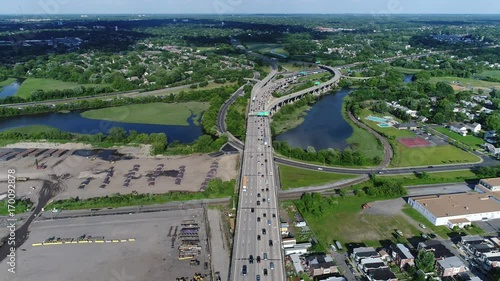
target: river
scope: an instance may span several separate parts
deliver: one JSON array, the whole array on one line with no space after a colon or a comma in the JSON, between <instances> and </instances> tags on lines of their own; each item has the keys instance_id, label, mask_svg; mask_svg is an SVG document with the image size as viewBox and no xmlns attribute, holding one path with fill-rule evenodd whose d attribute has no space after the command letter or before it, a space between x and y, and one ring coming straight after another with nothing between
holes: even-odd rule
<instances>
[{"instance_id":1,"label":"river","mask_svg":"<svg viewBox=\"0 0 500 281\"><path fill-rule=\"evenodd\" d=\"M193 119L195 115L191 115L188 119L189 126L160 125L133 123L116 122L103 120L88 119L81 116L81 111L73 111L68 113L48 113L33 115L24 115L0 119L0 131L2 131L18 127L32 125L44 125L54 127L63 131L85 134L95 134L100 133L107 134L110 128L115 127L122 127L127 131L134 130L140 133L166 133L169 142L178 141L181 143L189 143L194 141L203 134L201 126L196 126Z\"/></svg>"},{"instance_id":2,"label":"river","mask_svg":"<svg viewBox=\"0 0 500 281\"><path fill-rule=\"evenodd\" d=\"M311 109L306 112L308 114L304 117L304 122L297 127L276 136L276 140L281 141L285 141L293 147L300 147L306 149L309 145L318 150L330 148L337 149L343 149L348 147L347 139L352 135L353 131L352 127L345 120L342 115L342 107L344 99L352 89L343 89L334 93L323 96L313 105Z\"/></svg>"}]
</instances>

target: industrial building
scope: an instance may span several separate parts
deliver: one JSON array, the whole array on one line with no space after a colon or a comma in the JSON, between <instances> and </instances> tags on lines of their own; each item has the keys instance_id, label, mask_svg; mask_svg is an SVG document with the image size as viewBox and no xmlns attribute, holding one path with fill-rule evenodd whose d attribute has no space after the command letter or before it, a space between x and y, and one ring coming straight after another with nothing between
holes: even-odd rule
<instances>
[{"instance_id":1,"label":"industrial building","mask_svg":"<svg viewBox=\"0 0 500 281\"><path fill-rule=\"evenodd\" d=\"M463 227L470 224L474 221L489 220L500 218L500 203L495 197L490 194L466 193L451 194L413 197L409 199L408 203L425 217L432 223L437 226L446 225L451 228L456 226Z\"/></svg>"}]
</instances>

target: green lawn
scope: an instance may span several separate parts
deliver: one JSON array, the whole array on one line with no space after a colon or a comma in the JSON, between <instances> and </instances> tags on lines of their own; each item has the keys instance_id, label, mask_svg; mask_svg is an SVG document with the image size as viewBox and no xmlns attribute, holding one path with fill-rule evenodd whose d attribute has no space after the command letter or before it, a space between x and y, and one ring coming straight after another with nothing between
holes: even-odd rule
<instances>
[{"instance_id":1,"label":"green lawn","mask_svg":"<svg viewBox=\"0 0 500 281\"><path fill-rule=\"evenodd\" d=\"M496 79L500 79L500 70L486 70L488 71L484 71L479 74L480 76L491 77Z\"/></svg>"},{"instance_id":2,"label":"green lawn","mask_svg":"<svg viewBox=\"0 0 500 281\"><path fill-rule=\"evenodd\" d=\"M202 113L209 107L209 103L191 102L185 103L175 103L171 104L165 103L138 104L85 111L81 115L86 118L94 119L115 121L133 123L153 124L164 125L175 125L188 126L187 120L192 113L196 116L192 119L196 122Z\"/></svg>"},{"instance_id":3,"label":"green lawn","mask_svg":"<svg viewBox=\"0 0 500 281\"><path fill-rule=\"evenodd\" d=\"M416 148L409 148L397 142L397 157L394 157L391 163L391 167L404 167L421 166L445 164L468 163L474 163L480 161L478 157L470 153L464 151L454 146L448 145L432 147Z\"/></svg>"},{"instance_id":4,"label":"green lawn","mask_svg":"<svg viewBox=\"0 0 500 281\"><path fill-rule=\"evenodd\" d=\"M29 126L25 126L13 128L5 131L5 132L9 132L9 131L21 133L26 134L31 134L45 132L50 132L54 131L55 132L59 132L60 130L56 128L50 126L40 125L27 125Z\"/></svg>"},{"instance_id":5,"label":"green lawn","mask_svg":"<svg viewBox=\"0 0 500 281\"><path fill-rule=\"evenodd\" d=\"M328 80L332 78L332 74L328 73L316 73L318 74L313 74L305 76L298 78L299 82L304 82L311 81L315 82L317 81L321 82L324 77L328 77Z\"/></svg>"},{"instance_id":6,"label":"green lawn","mask_svg":"<svg viewBox=\"0 0 500 281\"><path fill-rule=\"evenodd\" d=\"M412 69L401 67L391 67L395 70L402 73L407 74L414 74L422 71L424 70L418 69Z\"/></svg>"},{"instance_id":7,"label":"green lawn","mask_svg":"<svg viewBox=\"0 0 500 281\"><path fill-rule=\"evenodd\" d=\"M483 139L471 135L463 136L451 131L447 128L441 127L436 127L438 128L434 128L434 129L447 136L459 142L467 145L471 147L472 148L481 148L481 146L485 143Z\"/></svg>"},{"instance_id":8,"label":"green lawn","mask_svg":"<svg viewBox=\"0 0 500 281\"><path fill-rule=\"evenodd\" d=\"M307 105L297 108L291 113L286 116L286 118L283 118L279 120L274 120L273 118L271 125L274 129L273 130L276 136L298 126L304 122L304 116L308 115L307 114L307 111L311 109L311 106Z\"/></svg>"},{"instance_id":9,"label":"green lawn","mask_svg":"<svg viewBox=\"0 0 500 281\"><path fill-rule=\"evenodd\" d=\"M7 78L6 80L0 81L0 89L11 84L17 80L14 78Z\"/></svg>"},{"instance_id":10,"label":"green lawn","mask_svg":"<svg viewBox=\"0 0 500 281\"><path fill-rule=\"evenodd\" d=\"M245 44L248 48L249 50L260 53L265 54L269 54L273 49L275 54L281 54L287 56L289 55L289 53L283 49L283 45L281 44L268 43L252 42L246 42Z\"/></svg>"},{"instance_id":11,"label":"green lawn","mask_svg":"<svg viewBox=\"0 0 500 281\"><path fill-rule=\"evenodd\" d=\"M88 86L92 87L97 85L91 84L80 84L69 82L65 82L57 80L50 79L36 78L27 78L21 85L16 95L24 98L28 98L34 90L57 90L70 89L75 88L79 86Z\"/></svg>"},{"instance_id":12,"label":"green lawn","mask_svg":"<svg viewBox=\"0 0 500 281\"><path fill-rule=\"evenodd\" d=\"M430 184L449 183L463 182L467 180L475 180L480 178L476 174L469 170L459 170L461 171L439 172L431 173L427 173L427 176L423 178L419 178L414 174L407 174L395 176L383 175L379 175L379 178L386 180L401 182L405 186L409 186Z\"/></svg>"},{"instance_id":13,"label":"green lawn","mask_svg":"<svg viewBox=\"0 0 500 281\"><path fill-rule=\"evenodd\" d=\"M405 239L416 235L420 235L420 231L401 216L374 215L362 213L361 206L365 203L384 199L382 198L361 197L353 196L348 196L344 198L338 197L335 210L321 216L305 218L308 225L320 241L327 244L332 244L336 240L340 241L342 244L354 242L355 243L363 242L368 246L378 247L387 242L408 242L403 238L395 238L394 233L395 229L401 230Z\"/></svg>"},{"instance_id":14,"label":"green lawn","mask_svg":"<svg viewBox=\"0 0 500 281\"><path fill-rule=\"evenodd\" d=\"M474 79L457 77L432 77L430 82L445 82L454 85L466 87L469 86L473 87L490 88L494 87L499 88L500 88L500 83L495 82L491 82ZM453 82L457 82L458 80L460 84Z\"/></svg>"},{"instance_id":15,"label":"green lawn","mask_svg":"<svg viewBox=\"0 0 500 281\"><path fill-rule=\"evenodd\" d=\"M279 165L279 170L282 187L283 190L302 187L322 185L339 181L349 179L355 178L357 176L353 175L330 173L319 171L315 171L297 168L285 165Z\"/></svg>"}]
</instances>

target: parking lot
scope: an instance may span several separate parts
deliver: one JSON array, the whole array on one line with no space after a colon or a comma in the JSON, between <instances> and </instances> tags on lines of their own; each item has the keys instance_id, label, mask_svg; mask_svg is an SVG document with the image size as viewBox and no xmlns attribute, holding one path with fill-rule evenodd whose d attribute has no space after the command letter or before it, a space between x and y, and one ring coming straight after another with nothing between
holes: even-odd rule
<instances>
[{"instance_id":1,"label":"parking lot","mask_svg":"<svg viewBox=\"0 0 500 281\"><path fill-rule=\"evenodd\" d=\"M180 191L197 192L205 189L209 180L218 177L225 181L233 179L237 176L236 166L238 155L222 155L218 157L211 157L207 155L199 155L145 158L128 156L117 151L63 150L53 149L0 149L0 170L15 169L17 178L17 198L26 196L36 202L36 192L41 186L43 180L51 180L54 174L62 178L62 189L55 199L65 199L73 197L78 197L82 199L110 195L116 193L126 194L135 191L139 193L163 193L173 191ZM7 192L7 185L0 185L0 195ZM7 173L0 175L0 181L7 181ZM1 158L4 152L7 157Z\"/></svg>"},{"instance_id":2,"label":"parking lot","mask_svg":"<svg viewBox=\"0 0 500 281\"><path fill-rule=\"evenodd\" d=\"M416 135L420 136L426 140L427 140L432 143L436 146L441 146L449 144L444 140L440 138L433 134L430 135L426 133L421 129L414 130Z\"/></svg>"},{"instance_id":3,"label":"parking lot","mask_svg":"<svg viewBox=\"0 0 500 281\"><path fill-rule=\"evenodd\" d=\"M17 273L10 276L6 274L8 266L4 261L0 266L0 280L24 281L29 280L60 280L89 281L101 280L138 281L174 280L180 277L193 277L195 273L209 274L210 265L205 271L205 262L209 263L208 254L206 244L207 238L205 220L202 209L152 213L80 218L68 220L38 221L32 224L30 228L30 238L17 250ZM199 226L198 236L201 247L200 254L194 258L200 263L191 263L191 259L179 260L179 247L181 243L181 227L188 220L194 225ZM83 240L93 242L77 243L53 244L42 246L32 246L50 238L56 239ZM174 232L168 232L173 228L178 228L177 235L174 240ZM96 238L103 241L109 242L95 243Z\"/></svg>"}]
</instances>

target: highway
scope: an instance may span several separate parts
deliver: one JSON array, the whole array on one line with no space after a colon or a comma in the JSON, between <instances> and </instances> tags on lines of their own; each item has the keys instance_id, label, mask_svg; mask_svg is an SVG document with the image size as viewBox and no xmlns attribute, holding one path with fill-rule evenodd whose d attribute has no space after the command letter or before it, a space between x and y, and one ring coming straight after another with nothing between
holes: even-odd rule
<instances>
[{"instance_id":1,"label":"highway","mask_svg":"<svg viewBox=\"0 0 500 281\"><path fill-rule=\"evenodd\" d=\"M241 182L236 223L236 228L233 246L230 280L273 280L285 281L284 263L281 245L281 240L278 195L279 186L273 173L274 169L273 150L271 144L270 119L266 117L249 116L247 120L247 128L241 172ZM262 90L276 73L277 66L273 64L273 71L252 89L252 99L250 107L250 112L264 111L266 103L271 97L270 92Z\"/></svg>"}]
</instances>

